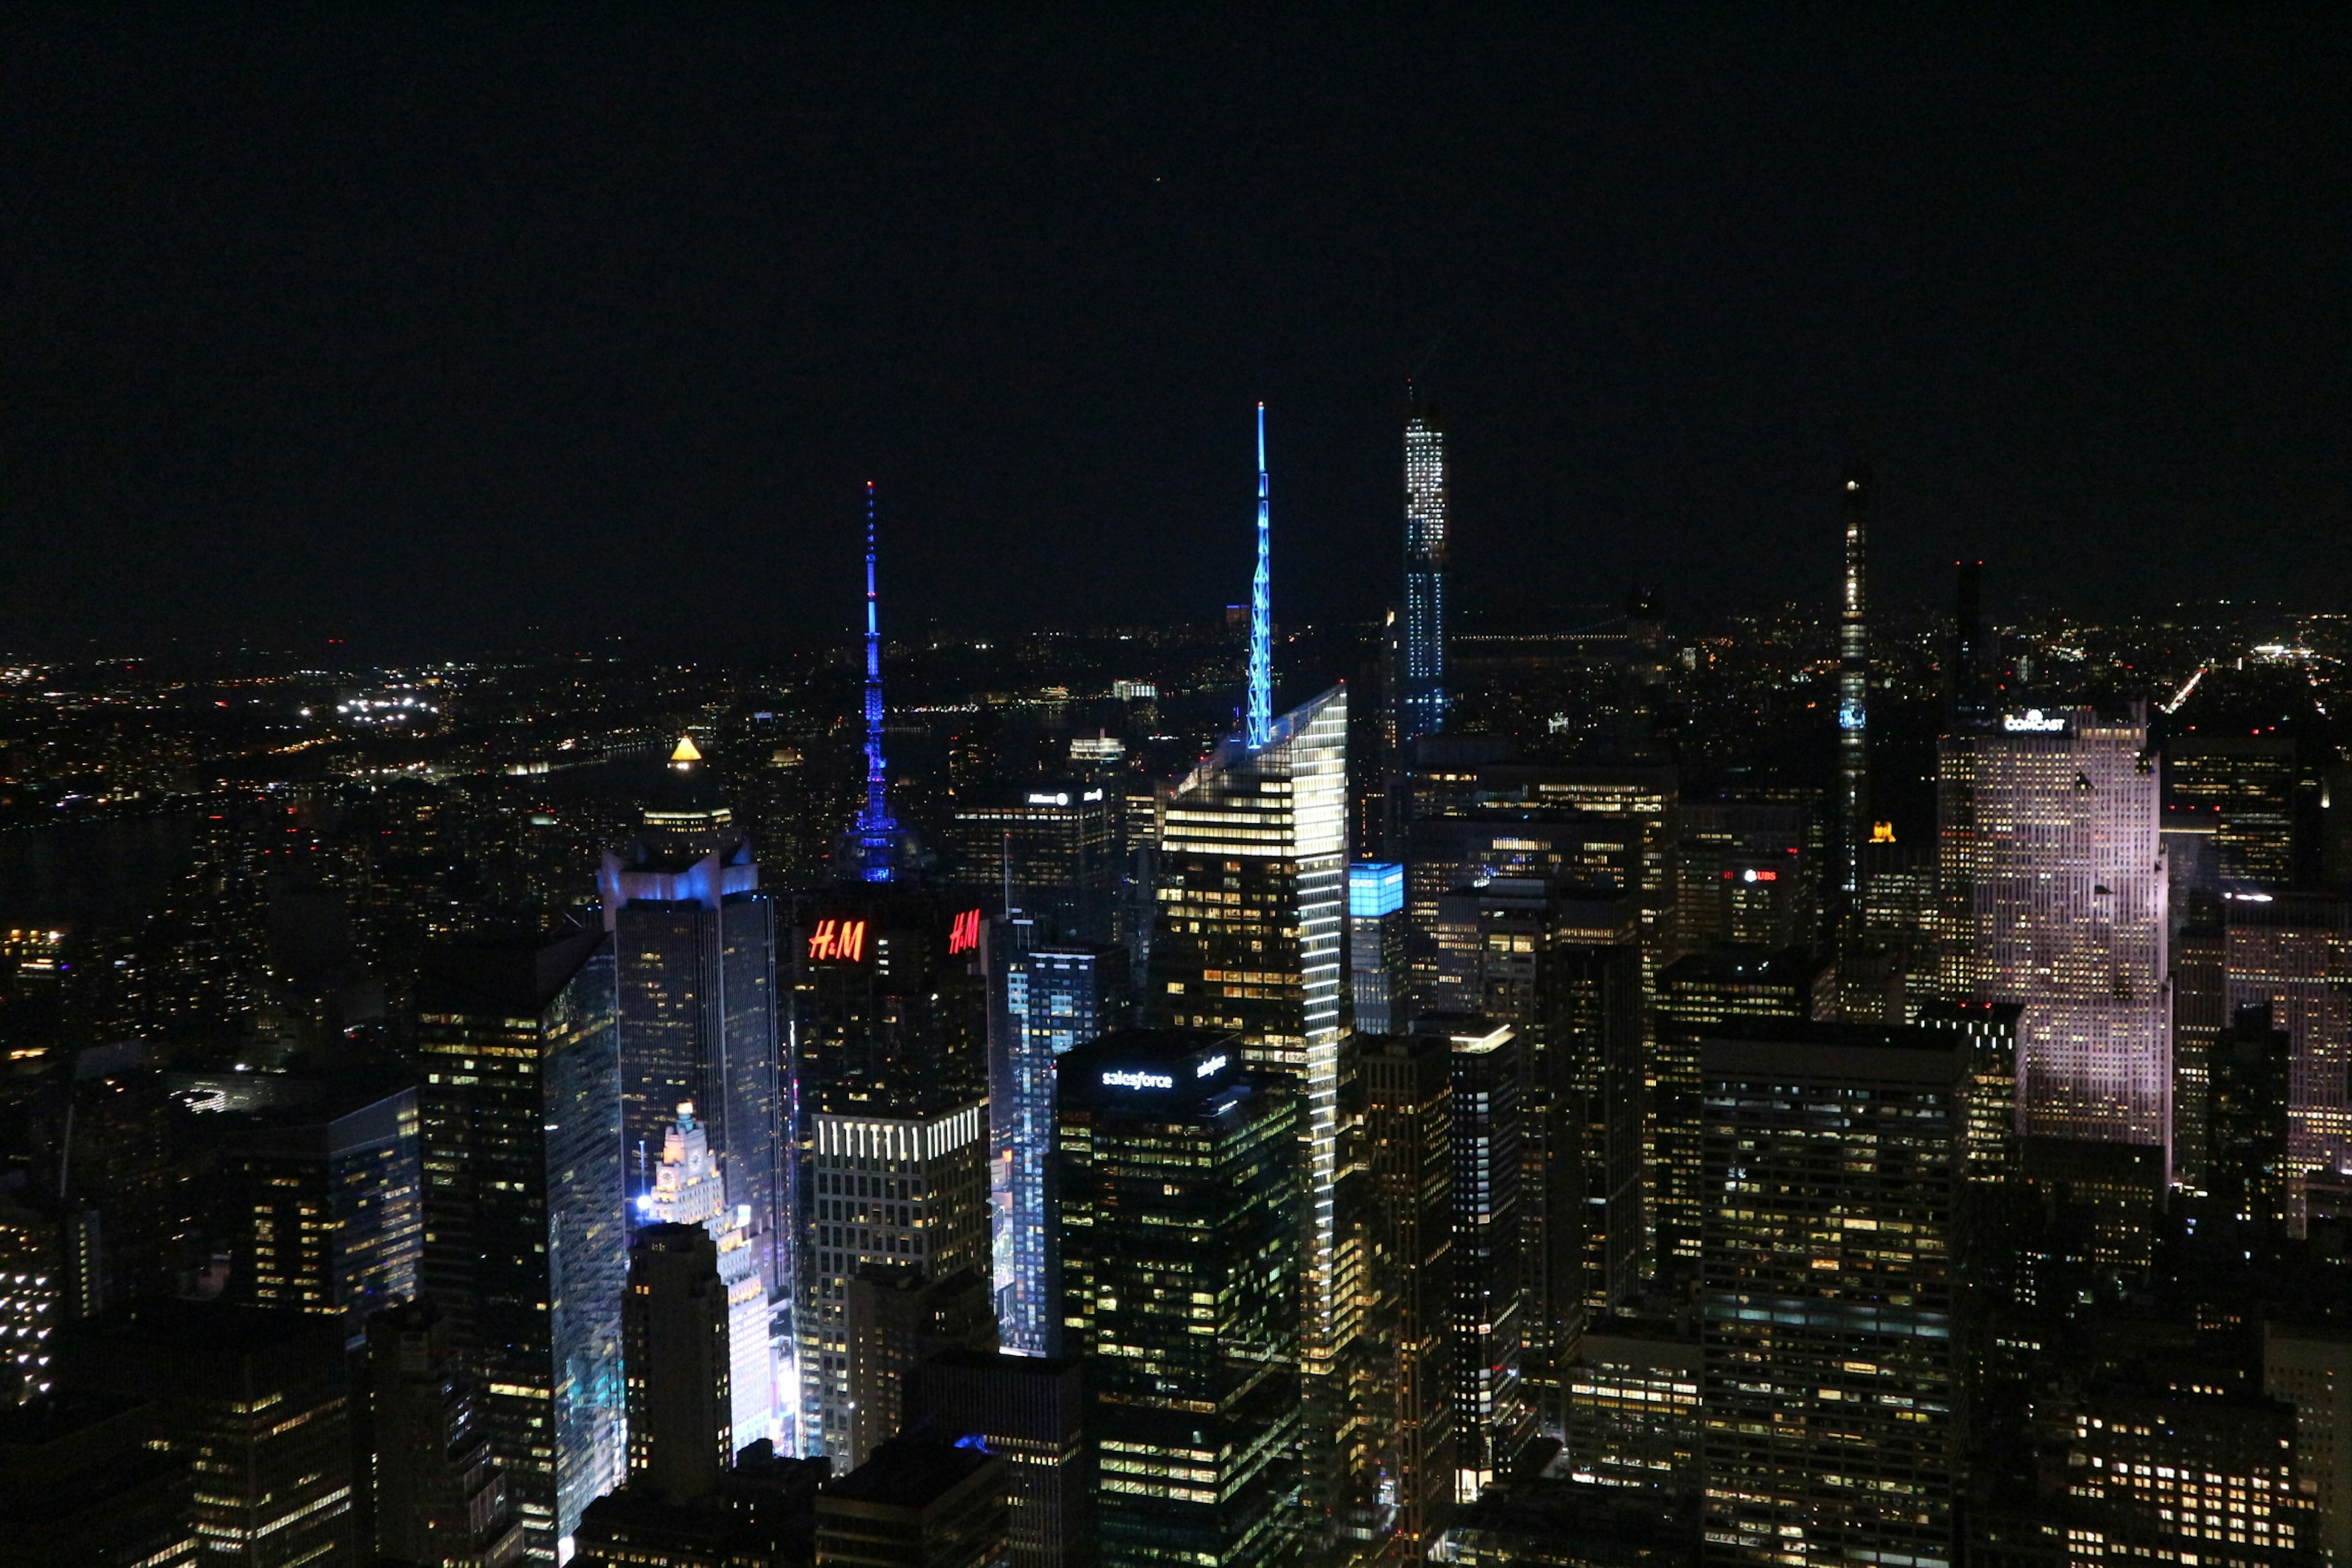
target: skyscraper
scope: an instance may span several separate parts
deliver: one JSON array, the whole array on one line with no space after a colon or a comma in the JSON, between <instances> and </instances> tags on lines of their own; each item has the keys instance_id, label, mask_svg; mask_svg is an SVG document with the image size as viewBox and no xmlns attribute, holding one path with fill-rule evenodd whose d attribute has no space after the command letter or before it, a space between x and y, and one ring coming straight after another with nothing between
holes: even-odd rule
<instances>
[{"instance_id":1,"label":"skyscraper","mask_svg":"<svg viewBox=\"0 0 2352 1568\"><path fill-rule=\"evenodd\" d=\"M1063 782L1019 785L994 798L957 801L950 831L950 884L1010 914L1015 909L1037 923L1047 941L1097 944L1112 941L1119 863L1116 849L1115 816L1120 804L1104 783Z\"/></svg>"},{"instance_id":2,"label":"skyscraper","mask_svg":"<svg viewBox=\"0 0 2352 1568\"><path fill-rule=\"evenodd\" d=\"M373 1315L367 1323L366 1399L372 1486L373 1551L385 1558L421 1563L457 1561L499 1568L520 1558L523 1544L520 1524L508 1498L505 1479L480 1423L480 1393L466 1372L444 1315L429 1301L404 1301Z\"/></svg>"},{"instance_id":3,"label":"skyscraper","mask_svg":"<svg viewBox=\"0 0 2352 1568\"><path fill-rule=\"evenodd\" d=\"M874 484L869 480L866 489L866 514L864 721L865 725L866 796L854 827L836 851L836 874L852 880L887 881L897 879L903 855L902 835L887 804L886 763L882 744L884 721L877 582L876 500Z\"/></svg>"},{"instance_id":4,"label":"skyscraper","mask_svg":"<svg viewBox=\"0 0 2352 1568\"><path fill-rule=\"evenodd\" d=\"M624 1348L627 1396L628 1486L676 1504L709 1496L735 1451L730 1423L730 1338L725 1289L719 1275L717 1243L701 1225L659 1223L640 1227L631 1244L624 1317Z\"/></svg>"},{"instance_id":5,"label":"skyscraper","mask_svg":"<svg viewBox=\"0 0 2352 1568\"><path fill-rule=\"evenodd\" d=\"M1708 1556L1728 1563L1907 1563L1925 1568L1952 1564L1958 1387L1954 1356L1955 1208L1964 1161L1970 1045L1954 1032L1801 1023L1750 1026L1750 1038L1710 1038L1701 1046L1706 1208L1703 1222L1705 1520Z\"/></svg>"},{"instance_id":6,"label":"skyscraper","mask_svg":"<svg viewBox=\"0 0 2352 1568\"><path fill-rule=\"evenodd\" d=\"M244 1240L233 1285L239 1298L261 1305L346 1315L354 1332L370 1311L415 1293L424 1228L417 1099L415 1088L335 1084L325 1104L300 1111L261 1113L256 1125L236 1129L226 1142L225 1157L240 1181Z\"/></svg>"},{"instance_id":7,"label":"skyscraper","mask_svg":"<svg viewBox=\"0 0 2352 1568\"><path fill-rule=\"evenodd\" d=\"M2020 1077L2026 1134L2170 1147L2172 1084L2165 859L2160 842L2158 759L2150 752L2144 711L2111 721L2086 708L2005 713L1984 732L1948 734L1940 746L1938 805L1942 898L1938 979L1947 1000L2020 1003Z\"/></svg>"},{"instance_id":8,"label":"skyscraper","mask_svg":"<svg viewBox=\"0 0 2352 1568\"><path fill-rule=\"evenodd\" d=\"M606 930L614 934L623 1083L623 1144L634 1194L648 1191L677 1106L690 1101L725 1184L727 1205L747 1209L746 1231L765 1286L779 1295L790 1269L780 1222L784 1184L783 1119L788 1098L779 1077L777 921L774 903L759 889L759 868L689 738L675 750L635 841L603 858L599 879Z\"/></svg>"},{"instance_id":9,"label":"skyscraper","mask_svg":"<svg viewBox=\"0 0 2352 1568\"><path fill-rule=\"evenodd\" d=\"M1173 1026L1235 1031L1249 1063L1293 1074L1304 1089L1308 1192L1301 1210L1306 1279L1302 1381L1310 1405L1308 1509L1335 1518L1355 1461L1345 1405L1360 1304L1359 1264L1341 1220L1343 1175L1352 1168L1341 1096L1349 1075L1340 1012L1346 884L1346 691L1336 688L1272 722L1263 745L1230 740L1183 780L1165 807L1160 858L1159 909L1148 991L1155 1021Z\"/></svg>"},{"instance_id":10,"label":"skyscraper","mask_svg":"<svg viewBox=\"0 0 2352 1568\"><path fill-rule=\"evenodd\" d=\"M1053 1277L1054 1233L1046 1188L1054 1126L1055 1067L1060 1057L1113 1026L1128 988L1126 952L1118 948L1054 947L1013 954L1003 963L1003 1002L992 1036L990 1090L992 1194L998 1212L994 1274L1003 1348L1025 1355L1053 1355L1059 1340L1060 1310Z\"/></svg>"},{"instance_id":11,"label":"skyscraper","mask_svg":"<svg viewBox=\"0 0 2352 1568\"><path fill-rule=\"evenodd\" d=\"M1404 869L1399 862L1356 862L1349 868L1349 978L1355 1026L1362 1034L1400 1033L1409 1012L1408 926L1404 910Z\"/></svg>"},{"instance_id":12,"label":"skyscraper","mask_svg":"<svg viewBox=\"0 0 2352 1568\"><path fill-rule=\"evenodd\" d=\"M485 1426L503 1462L532 1562L553 1563L587 1503L620 1481L625 1414L620 1324L625 1270L625 1199L617 1109L621 1084L611 938L593 928L553 940L457 944L427 952L416 994L426 1230L422 1285L448 1313L455 1336L483 1374Z\"/></svg>"},{"instance_id":13,"label":"skyscraper","mask_svg":"<svg viewBox=\"0 0 2352 1568\"><path fill-rule=\"evenodd\" d=\"M1225 1030L1118 1030L1065 1056L1059 1075L1056 1193L1066 1249L1061 1270L1066 1352L1089 1360L1097 1379L1102 1568L1145 1568L1179 1560L1212 1568L1287 1561L1299 1526L1284 1507L1297 1483L1300 1228L1293 1212L1303 1193L1298 1104L1289 1076L1247 1064L1241 1039Z\"/></svg>"},{"instance_id":14,"label":"skyscraper","mask_svg":"<svg viewBox=\"0 0 2352 1568\"><path fill-rule=\"evenodd\" d=\"M1442 1036L1412 1036L1368 1041L1361 1060L1366 1102L1365 1152L1372 1220L1367 1272L1392 1282L1369 1330L1381 1472L1394 1492L1396 1538L1425 1548L1454 1494L1455 1464L1451 1319L1453 1315L1454 1177L1452 1041Z\"/></svg>"},{"instance_id":15,"label":"skyscraper","mask_svg":"<svg viewBox=\"0 0 2352 1568\"><path fill-rule=\"evenodd\" d=\"M2352 1173L2352 900L2314 894L2287 894L2265 900L2232 899L2227 903L2225 1003L2229 1018L2257 1006L2267 1008L2273 1026L2286 1033L2290 1045L2288 1168L2297 1194L2313 1172Z\"/></svg>"},{"instance_id":16,"label":"skyscraper","mask_svg":"<svg viewBox=\"0 0 2352 1568\"><path fill-rule=\"evenodd\" d=\"M977 1436L988 1451L1009 1458L1011 1568L1085 1568L1096 1560L1097 1457L1085 1364L1074 1358L1021 1356L950 1349L920 1363L910 1372L902 1398L908 1429L930 1430L955 1440Z\"/></svg>"},{"instance_id":17,"label":"skyscraper","mask_svg":"<svg viewBox=\"0 0 2352 1568\"><path fill-rule=\"evenodd\" d=\"M1867 522L1871 476L1866 464L1852 467L1844 481L1844 580L1840 618L1838 696L1839 771L1836 830L1835 891L1850 905L1860 892L1862 846L1869 840L1870 824L1867 721L1870 647L1867 614Z\"/></svg>"},{"instance_id":18,"label":"skyscraper","mask_svg":"<svg viewBox=\"0 0 2352 1568\"><path fill-rule=\"evenodd\" d=\"M966 1269L985 1271L990 1258L985 1102L915 1082L896 1093L865 1082L827 1085L813 1110L808 1171L811 1210L798 1321L803 1453L847 1460L852 1427L848 1303L851 1279L866 1266L904 1267L936 1281Z\"/></svg>"},{"instance_id":19,"label":"skyscraper","mask_svg":"<svg viewBox=\"0 0 2352 1568\"><path fill-rule=\"evenodd\" d=\"M1444 426L1417 398L1404 427L1404 528L1405 605L1400 650L1403 667L1398 685L1397 742L1407 747L1420 736L1443 731L1447 705L1445 657L1447 558L1446 517L1447 486Z\"/></svg>"},{"instance_id":20,"label":"skyscraper","mask_svg":"<svg viewBox=\"0 0 2352 1568\"><path fill-rule=\"evenodd\" d=\"M1496 1479L1507 1475L1534 1433L1534 1417L1522 1376L1527 1319L1523 1275L1524 1045L1511 1027L1468 1016L1433 1016L1416 1026L1450 1040L1454 1227L1451 1333L1455 1459L1454 1502L1471 1503Z\"/></svg>"},{"instance_id":21,"label":"skyscraper","mask_svg":"<svg viewBox=\"0 0 2352 1568\"><path fill-rule=\"evenodd\" d=\"M659 1225L701 1225L716 1247L716 1266L725 1296L728 1332L729 1423L737 1450L777 1436L777 1404L770 1294L748 1231L748 1205L728 1204L724 1180L690 1102L684 1102L664 1138L663 1156L651 1191L637 1200L639 1216Z\"/></svg>"}]
</instances>

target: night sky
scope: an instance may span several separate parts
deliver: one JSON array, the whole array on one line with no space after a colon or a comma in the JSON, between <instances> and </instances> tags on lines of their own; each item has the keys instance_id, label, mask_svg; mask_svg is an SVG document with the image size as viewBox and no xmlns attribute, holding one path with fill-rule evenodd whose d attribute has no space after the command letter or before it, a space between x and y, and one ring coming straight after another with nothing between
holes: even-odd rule
<instances>
[{"instance_id":1,"label":"night sky","mask_svg":"<svg viewBox=\"0 0 2352 1568\"><path fill-rule=\"evenodd\" d=\"M2346 9L2043 7L2018 13L1754 6L1732 16L1628 7L1301 13L1280 8L1073 14L656 7L620 11L12 8L0 34L0 647L328 634L429 649L622 634L719 647L832 636L852 619L861 484L881 484L889 615L980 628L1208 615L1247 592L1254 402L1270 403L1280 616L1370 616L1396 595L1403 385L1415 367L1454 426L1457 606L1472 626L1552 626L1652 582L1677 620L1829 596L1837 572L1836 479L1850 453L1873 458L1885 597L1937 596L1955 553L1986 556L1998 591L2093 607L2229 593L2340 606L2352 592L2352 30Z\"/></svg>"}]
</instances>

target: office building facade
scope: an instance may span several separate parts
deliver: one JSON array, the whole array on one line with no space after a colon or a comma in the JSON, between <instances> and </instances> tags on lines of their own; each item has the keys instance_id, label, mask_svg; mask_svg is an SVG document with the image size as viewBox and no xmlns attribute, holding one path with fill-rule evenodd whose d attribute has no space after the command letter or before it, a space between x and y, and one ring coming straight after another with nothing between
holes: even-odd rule
<instances>
[{"instance_id":1,"label":"office building facade","mask_svg":"<svg viewBox=\"0 0 2352 1568\"><path fill-rule=\"evenodd\" d=\"M1060 781L1017 787L997 800L959 801L954 808L948 840L951 884L990 907L1019 911L1036 921L1049 942L1098 945L1113 941L1119 865L1117 816L1120 805L1103 782Z\"/></svg>"},{"instance_id":2,"label":"office building facade","mask_svg":"<svg viewBox=\"0 0 2352 1568\"><path fill-rule=\"evenodd\" d=\"M737 1449L777 1436L777 1393L771 1299L748 1229L748 1205L728 1204L725 1180L689 1102L685 1102L665 1134L662 1158L650 1193L640 1196L635 1205L642 1223L699 1225L709 1233L716 1247L717 1266L726 1300L729 1342L730 1425Z\"/></svg>"},{"instance_id":3,"label":"office building facade","mask_svg":"<svg viewBox=\"0 0 2352 1568\"><path fill-rule=\"evenodd\" d=\"M449 1315L453 1334L482 1373L484 1425L504 1463L531 1561L553 1563L588 1501L620 1483L625 1415L620 1318L625 1277L625 1196L619 1120L621 1073L612 942L603 931L585 930L554 941L457 945L429 952L418 984L417 1044L425 1079L420 1090L426 1237L421 1284Z\"/></svg>"},{"instance_id":4,"label":"office building facade","mask_svg":"<svg viewBox=\"0 0 2352 1568\"><path fill-rule=\"evenodd\" d=\"M2160 837L2160 762L2151 751L2144 711L2111 721L2086 708L2002 713L1995 730L1947 736L1940 747L1937 805L1943 896L1938 981L1946 1000L2016 1003L2021 1006L2020 1043L2024 1131L2030 1135L2141 1143L2169 1151L2173 1116L2167 874Z\"/></svg>"},{"instance_id":5,"label":"office building facade","mask_svg":"<svg viewBox=\"0 0 2352 1568\"><path fill-rule=\"evenodd\" d=\"M1127 953L1120 948L1052 946L1013 954L1002 961L1002 1004L992 1032L990 1090L992 1203L996 1212L993 1274L1003 1348L1024 1355L1052 1355L1059 1341L1059 1306L1053 1277L1055 1240L1046 1186L1054 1126L1055 1065L1064 1054L1108 1030L1124 1012L1129 988Z\"/></svg>"},{"instance_id":6,"label":"office building facade","mask_svg":"<svg viewBox=\"0 0 2352 1568\"><path fill-rule=\"evenodd\" d=\"M1304 1413L1298 1390L1302 1231L1296 1217L1307 1188L1299 1099L1289 1075L1252 1066L1233 1031L1150 1029L1113 1032L1064 1058L1057 1089L1056 1191L1065 1243L1062 1274L1066 1352L1087 1361L1097 1377L1100 1555L1104 1568L1138 1568L1183 1558L1204 1568L1290 1562L1305 1525L1293 1511Z\"/></svg>"},{"instance_id":7,"label":"office building facade","mask_svg":"<svg viewBox=\"0 0 2352 1568\"><path fill-rule=\"evenodd\" d=\"M1400 862L1355 862L1349 868L1349 983L1355 1030L1364 1035L1402 1033L1410 1016L1408 931L1404 904L1404 870Z\"/></svg>"},{"instance_id":8,"label":"office building facade","mask_svg":"<svg viewBox=\"0 0 2352 1568\"><path fill-rule=\"evenodd\" d=\"M1958 1370L1954 1361L1955 1205L1965 1162L1965 1100L1970 1060L1966 1043L1945 1032L1797 1023L1749 1026L1753 1038L1712 1038L1701 1043L1705 1187L1701 1271L1706 1556L1721 1563L1895 1562L1937 1568L1952 1563Z\"/></svg>"},{"instance_id":9,"label":"office building facade","mask_svg":"<svg viewBox=\"0 0 2352 1568\"><path fill-rule=\"evenodd\" d=\"M1397 740L1402 745L1444 729L1447 706L1446 670L1447 504L1446 434L1444 425L1427 409L1418 408L1409 416L1404 430L1405 552L1405 599L1399 650L1402 666L1397 683Z\"/></svg>"},{"instance_id":10,"label":"office building facade","mask_svg":"<svg viewBox=\"0 0 2352 1568\"><path fill-rule=\"evenodd\" d=\"M1456 1471L1452 1345L1454 1190L1453 1045L1448 1037L1427 1035L1366 1039L1360 1059L1366 1105L1364 1150L1372 1221L1366 1265L1369 1275L1391 1282L1367 1328L1381 1474L1393 1496L1392 1539L1424 1551L1454 1498Z\"/></svg>"},{"instance_id":11,"label":"office building facade","mask_svg":"<svg viewBox=\"0 0 2352 1568\"><path fill-rule=\"evenodd\" d=\"M853 1437L849 1299L851 1279L868 1267L912 1269L929 1280L988 1268L990 1246L986 1102L916 1089L900 1095L858 1083L829 1089L812 1114L807 1180L811 1203L799 1326L801 1452L846 1461Z\"/></svg>"},{"instance_id":12,"label":"office building facade","mask_svg":"<svg viewBox=\"0 0 2352 1568\"><path fill-rule=\"evenodd\" d=\"M238 1298L258 1305L343 1315L355 1330L371 1311L415 1295L424 1232L417 1094L414 1088L344 1090L322 1114L263 1115L258 1124L234 1131L224 1152L240 1185L243 1241L233 1282Z\"/></svg>"}]
</instances>

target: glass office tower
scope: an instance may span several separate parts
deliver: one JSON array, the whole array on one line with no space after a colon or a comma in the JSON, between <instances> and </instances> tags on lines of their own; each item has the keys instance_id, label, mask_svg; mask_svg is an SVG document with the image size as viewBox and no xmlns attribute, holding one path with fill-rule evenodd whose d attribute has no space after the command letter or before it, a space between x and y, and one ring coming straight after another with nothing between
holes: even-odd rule
<instances>
[{"instance_id":1,"label":"glass office tower","mask_svg":"<svg viewBox=\"0 0 2352 1568\"><path fill-rule=\"evenodd\" d=\"M1347 1411L1352 1352L1361 1327L1360 1259L1349 1229L1339 1223L1347 1146L1355 1130L1342 1121L1342 1097L1349 1077L1341 1004L1347 890L1347 692L1338 687L1270 722L1267 742L1254 749L1239 739L1227 742L1179 784L1162 812L1157 922L1148 990L1155 1023L1236 1032L1249 1063L1293 1074L1304 1089L1308 1192L1302 1212L1306 1286L1301 1365L1312 1452L1305 1489L1308 1510L1336 1519L1354 1481L1364 1437Z\"/></svg>"},{"instance_id":2,"label":"glass office tower","mask_svg":"<svg viewBox=\"0 0 2352 1568\"><path fill-rule=\"evenodd\" d=\"M1054 1232L1048 1209L1047 1166L1052 1152L1056 1062L1066 1052L1103 1034L1112 1024L1127 988L1126 953L1115 947L1055 947L1014 954L1004 962L1003 1008L991 1047L992 1193L997 1210L994 1274L1002 1348L1024 1355L1053 1355L1059 1340L1060 1312L1053 1284Z\"/></svg>"},{"instance_id":3,"label":"glass office tower","mask_svg":"<svg viewBox=\"0 0 2352 1568\"><path fill-rule=\"evenodd\" d=\"M548 942L515 942L430 950L419 974L417 1038L425 1080L421 1092L425 1231L422 1282L483 1373L485 1424L502 1459L532 1562L554 1563L588 1502L620 1482L625 1417L620 1318L625 1271L625 1191L618 1114L621 1084L612 945L604 932L592 928Z\"/></svg>"},{"instance_id":4,"label":"glass office tower","mask_svg":"<svg viewBox=\"0 0 2352 1568\"><path fill-rule=\"evenodd\" d=\"M1102 1568L1160 1568L1178 1562L1212 1568L1294 1561L1299 1522L1285 1505L1296 1486L1302 1408L1297 1388L1301 1155L1298 1101L1289 1077L1249 1065L1240 1038L1224 1030L1118 1030L1064 1056L1058 1079L1057 1202L1064 1243L1062 1297L1066 1349L1095 1368Z\"/></svg>"},{"instance_id":5,"label":"glass office tower","mask_svg":"<svg viewBox=\"0 0 2352 1568\"><path fill-rule=\"evenodd\" d=\"M1405 605L1400 650L1402 667L1398 685L1397 741L1402 746L1444 729L1447 703L1445 660L1447 562L1445 429L1431 412L1418 407L1407 420L1404 435L1405 523Z\"/></svg>"}]
</instances>

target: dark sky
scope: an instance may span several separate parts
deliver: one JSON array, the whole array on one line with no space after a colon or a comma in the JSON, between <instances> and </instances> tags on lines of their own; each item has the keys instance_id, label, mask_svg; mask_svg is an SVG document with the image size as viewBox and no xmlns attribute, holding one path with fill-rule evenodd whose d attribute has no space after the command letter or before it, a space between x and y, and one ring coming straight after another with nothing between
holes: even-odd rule
<instances>
[{"instance_id":1,"label":"dark sky","mask_svg":"<svg viewBox=\"0 0 2352 1568\"><path fill-rule=\"evenodd\" d=\"M881 481L890 613L984 626L1211 613L1247 585L1254 401L1271 404L1278 610L1287 617L1373 613L1395 593L1402 383L1418 363L1454 427L1458 605L1493 625L1538 626L1652 581L1677 616L1827 594L1835 574L1837 470L1859 442L1875 460L1887 595L1940 594L1938 563L1982 553L2003 589L2095 605L2217 594L2352 599L2352 34L2345 12L2142 6L1679 11L1622 8L1118 9L1111 16L810 8L8 10L0 33L0 645L317 629L457 647L535 626L728 639L828 634L852 616L859 486Z\"/></svg>"}]
</instances>

